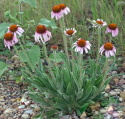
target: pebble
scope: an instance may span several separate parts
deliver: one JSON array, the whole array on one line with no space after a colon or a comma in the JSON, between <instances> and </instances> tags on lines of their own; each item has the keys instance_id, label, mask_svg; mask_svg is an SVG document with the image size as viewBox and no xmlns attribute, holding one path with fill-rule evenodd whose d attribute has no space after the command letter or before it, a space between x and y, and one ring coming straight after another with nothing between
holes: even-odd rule
<instances>
[{"instance_id":1,"label":"pebble","mask_svg":"<svg viewBox=\"0 0 125 119\"><path fill-rule=\"evenodd\" d=\"M27 114L23 114L21 117L24 119L28 119L30 116Z\"/></svg>"},{"instance_id":2,"label":"pebble","mask_svg":"<svg viewBox=\"0 0 125 119\"><path fill-rule=\"evenodd\" d=\"M109 92L111 96L115 96L117 93L113 91L111 91Z\"/></svg>"},{"instance_id":3,"label":"pebble","mask_svg":"<svg viewBox=\"0 0 125 119\"><path fill-rule=\"evenodd\" d=\"M107 110L103 109L102 109L99 111L103 114L107 112Z\"/></svg>"},{"instance_id":4,"label":"pebble","mask_svg":"<svg viewBox=\"0 0 125 119\"><path fill-rule=\"evenodd\" d=\"M25 105L22 105L17 108L21 109L25 108Z\"/></svg>"},{"instance_id":5,"label":"pebble","mask_svg":"<svg viewBox=\"0 0 125 119\"><path fill-rule=\"evenodd\" d=\"M112 71L112 75L118 74L117 73L117 71Z\"/></svg>"},{"instance_id":6,"label":"pebble","mask_svg":"<svg viewBox=\"0 0 125 119\"><path fill-rule=\"evenodd\" d=\"M32 114L33 112L33 110L28 110L23 113L29 114Z\"/></svg>"},{"instance_id":7,"label":"pebble","mask_svg":"<svg viewBox=\"0 0 125 119\"><path fill-rule=\"evenodd\" d=\"M5 110L4 113L4 114L8 114L12 113L12 109L10 108L9 108Z\"/></svg>"}]
</instances>

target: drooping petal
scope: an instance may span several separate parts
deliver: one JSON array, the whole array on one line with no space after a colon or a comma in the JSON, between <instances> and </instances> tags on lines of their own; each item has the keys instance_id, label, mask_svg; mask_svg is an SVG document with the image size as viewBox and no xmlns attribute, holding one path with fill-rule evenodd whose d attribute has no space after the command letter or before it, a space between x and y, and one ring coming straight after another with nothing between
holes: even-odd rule
<instances>
[{"instance_id":1,"label":"drooping petal","mask_svg":"<svg viewBox=\"0 0 125 119\"><path fill-rule=\"evenodd\" d=\"M114 29L116 30L112 30L112 37L116 37L118 34L118 28Z\"/></svg>"},{"instance_id":2,"label":"drooping petal","mask_svg":"<svg viewBox=\"0 0 125 119\"><path fill-rule=\"evenodd\" d=\"M106 33L111 33L112 31L108 26L105 32Z\"/></svg>"},{"instance_id":3,"label":"drooping petal","mask_svg":"<svg viewBox=\"0 0 125 119\"><path fill-rule=\"evenodd\" d=\"M21 33L23 33L25 31L20 27L19 26L17 30Z\"/></svg>"},{"instance_id":4,"label":"drooping petal","mask_svg":"<svg viewBox=\"0 0 125 119\"><path fill-rule=\"evenodd\" d=\"M107 57L109 57L109 51L105 51L106 58Z\"/></svg>"}]
</instances>

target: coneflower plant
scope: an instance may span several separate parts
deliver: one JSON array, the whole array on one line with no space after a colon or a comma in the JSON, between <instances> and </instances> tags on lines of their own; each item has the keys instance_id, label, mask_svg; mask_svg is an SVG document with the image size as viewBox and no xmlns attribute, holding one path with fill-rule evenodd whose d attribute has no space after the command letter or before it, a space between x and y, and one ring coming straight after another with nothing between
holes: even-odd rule
<instances>
[{"instance_id":1,"label":"coneflower plant","mask_svg":"<svg viewBox=\"0 0 125 119\"><path fill-rule=\"evenodd\" d=\"M100 39L101 41L101 34L106 34L100 30L106 28L101 26L104 26L108 24L101 19L98 19L95 21L88 20L94 27L98 29L98 43L96 44L97 50L95 53L96 58L92 60L91 54L91 50L93 46L89 38L78 38L75 28L67 28L71 26L65 26L65 21L64 16L69 14L71 12L69 8L64 4L55 5L52 9L51 14L51 19L55 18L57 23L59 22L60 27L59 30L61 30L62 40L64 43L64 53L59 51L60 47L55 45L50 47L47 45L52 37L51 30L47 30L50 23L46 24L39 24L36 29L34 37L35 41L41 44L43 48L44 54L44 59L40 59L41 55L40 48L37 44L33 46L29 49L25 49L21 43L22 37L17 37L23 35L24 30L19 26L14 24L9 27L8 32L4 35L4 39L5 47L9 48L14 46L14 48L20 59L25 66L25 70L23 70L23 76L29 84L29 94L32 99L36 102L40 104L41 108L38 117L51 119L52 118L59 118L66 114L71 114L75 112L80 116L86 109L89 105L103 98L103 94L101 93L109 82L112 77L107 77L108 72L111 70L114 65L114 62L110 68L108 64L108 59L112 57L115 59L116 50L114 44L110 42L106 42L105 44L101 44ZM118 29L115 23L111 23L106 30L106 33L112 32L113 37L118 35ZM19 52L16 47L18 41L20 45L23 50ZM48 48L52 55L48 56ZM72 57L68 56L71 52ZM68 51L70 46L71 51L72 52ZM43 63L43 60L46 61L46 64ZM68 48L68 41L70 45ZM28 102L23 100L22 102Z\"/></svg>"}]
</instances>

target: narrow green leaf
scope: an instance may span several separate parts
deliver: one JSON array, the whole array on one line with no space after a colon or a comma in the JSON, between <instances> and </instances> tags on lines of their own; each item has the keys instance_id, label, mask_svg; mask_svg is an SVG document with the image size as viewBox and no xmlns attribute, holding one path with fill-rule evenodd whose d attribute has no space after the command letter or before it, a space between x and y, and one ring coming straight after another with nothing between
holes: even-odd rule
<instances>
[{"instance_id":1,"label":"narrow green leaf","mask_svg":"<svg viewBox=\"0 0 125 119\"><path fill-rule=\"evenodd\" d=\"M0 78L4 72L5 71L7 70L7 64L3 62L0 61Z\"/></svg>"}]
</instances>

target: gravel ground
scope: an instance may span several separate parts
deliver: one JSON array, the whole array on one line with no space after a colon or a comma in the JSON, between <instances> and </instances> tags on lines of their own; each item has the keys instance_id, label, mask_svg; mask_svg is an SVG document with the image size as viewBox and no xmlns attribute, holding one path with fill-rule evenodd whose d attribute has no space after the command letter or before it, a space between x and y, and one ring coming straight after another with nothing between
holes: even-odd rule
<instances>
[{"instance_id":1,"label":"gravel ground","mask_svg":"<svg viewBox=\"0 0 125 119\"><path fill-rule=\"evenodd\" d=\"M26 86L24 84L22 87L14 81L12 81L9 79L6 80L8 81L0 82L0 119L33 119L33 117L37 114L40 109L39 105L37 104L33 101L30 98L27 94L28 93L27 89L23 88ZM115 103L111 102L108 106L103 108L100 103L101 102L98 102L90 107L91 111L91 115L90 116L88 112L84 112L81 116L81 119L112 119L112 117L115 119L125 119L125 75L121 75L123 76L119 76L115 77L111 80L109 85L108 85L103 93L104 93L104 98L107 99L108 99L110 95L112 97L116 100L118 100L118 103ZM109 75L120 74L120 73L125 74L125 62L122 62L122 64L117 70L113 70L113 71L109 73ZM79 119L75 113L72 115L66 115L60 119ZM12 61L8 61L7 60L8 64L18 65L13 67L17 67L19 66L19 62L15 60L14 60L12 64ZM25 99L26 97L25 103L21 100L25 95ZM121 61L119 60L125 61L120 58L117 60ZM113 112L112 110L113 108ZM117 64L116 65L117 67Z\"/></svg>"}]
</instances>

